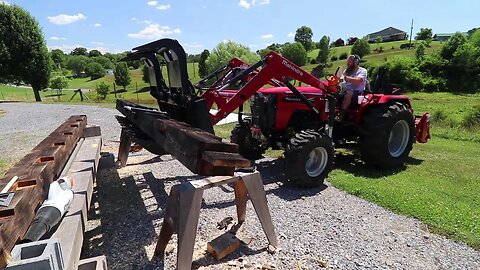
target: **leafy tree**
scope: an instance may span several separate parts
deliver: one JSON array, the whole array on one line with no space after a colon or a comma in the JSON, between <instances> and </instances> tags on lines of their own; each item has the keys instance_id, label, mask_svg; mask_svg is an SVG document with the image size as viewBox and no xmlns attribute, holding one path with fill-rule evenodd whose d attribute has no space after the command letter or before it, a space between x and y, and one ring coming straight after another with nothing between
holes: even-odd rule
<instances>
[{"instance_id":1,"label":"leafy tree","mask_svg":"<svg viewBox=\"0 0 480 270\"><path fill-rule=\"evenodd\" d=\"M453 56L458 47L468 41L467 40L467 39L462 33L458 32L448 39L448 40L441 49L440 53L443 58L447 60L450 60Z\"/></svg>"},{"instance_id":2,"label":"leafy tree","mask_svg":"<svg viewBox=\"0 0 480 270\"><path fill-rule=\"evenodd\" d=\"M128 60L127 65L133 69L137 69L140 68L141 64L141 61L137 60L133 60L135 61L129 61Z\"/></svg>"},{"instance_id":3,"label":"leafy tree","mask_svg":"<svg viewBox=\"0 0 480 270\"><path fill-rule=\"evenodd\" d=\"M347 40L347 44L349 45L353 45L358 39L357 37L349 37Z\"/></svg>"},{"instance_id":4,"label":"leafy tree","mask_svg":"<svg viewBox=\"0 0 480 270\"><path fill-rule=\"evenodd\" d=\"M335 39L334 46L337 47L344 46L345 44L344 40L340 38L339 37L336 41Z\"/></svg>"},{"instance_id":5,"label":"leafy tree","mask_svg":"<svg viewBox=\"0 0 480 270\"><path fill-rule=\"evenodd\" d=\"M89 51L88 56L91 57L95 57L102 56L102 53L99 51L94 49L94 50Z\"/></svg>"},{"instance_id":6,"label":"leafy tree","mask_svg":"<svg viewBox=\"0 0 480 270\"><path fill-rule=\"evenodd\" d=\"M83 47L78 47L76 48L75 49L71 51L70 55L85 56L89 55L87 53L87 49Z\"/></svg>"},{"instance_id":7,"label":"leafy tree","mask_svg":"<svg viewBox=\"0 0 480 270\"><path fill-rule=\"evenodd\" d=\"M257 50L256 53L262 58L266 56L266 55L272 51L272 50L265 48L266 49Z\"/></svg>"},{"instance_id":8,"label":"leafy tree","mask_svg":"<svg viewBox=\"0 0 480 270\"><path fill-rule=\"evenodd\" d=\"M209 51L205 49L200 55L199 62L199 68L198 73L199 71L199 76L203 78L204 77L208 75L208 68L206 64L206 61L210 54L210 52Z\"/></svg>"},{"instance_id":9,"label":"leafy tree","mask_svg":"<svg viewBox=\"0 0 480 270\"><path fill-rule=\"evenodd\" d=\"M425 47L426 47L424 43L425 42L419 42L419 43L416 48L416 56L417 60L423 60L423 59L425 55Z\"/></svg>"},{"instance_id":10,"label":"leafy tree","mask_svg":"<svg viewBox=\"0 0 480 270\"><path fill-rule=\"evenodd\" d=\"M131 79L130 72L126 63L124 62L119 62L121 63L117 63L117 64L114 71L115 81L116 84L123 86L124 90L125 92L126 90L126 86L127 86L131 83Z\"/></svg>"},{"instance_id":11,"label":"leafy tree","mask_svg":"<svg viewBox=\"0 0 480 270\"><path fill-rule=\"evenodd\" d=\"M260 57L255 53L251 51L247 46L236 43L232 41L228 41L219 43L212 51L208 57L205 62L209 72L211 72L219 68L224 65L233 58L236 57L248 63L252 64L260 60Z\"/></svg>"},{"instance_id":12,"label":"leafy tree","mask_svg":"<svg viewBox=\"0 0 480 270\"><path fill-rule=\"evenodd\" d=\"M368 43L366 39L358 39L353 45L351 51L352 54L356 54L362 58L366 55L370 53L370 46Z\"/></svg>"},{"instance_id":13,"label":"leafy tree","mask_svg":"<svg viewBox=\"0 0 480 270\"><path fill-rule=\"evenodd\" d=\"M94 62L90 62L86 67L86 74L91 77L92 81L93 80L104 77L105 75L105 69L101 64Z\"/></svg>"},{"instance_id":14,"label":"leafy tree","mask_svg":"<svg viewBox=\"0 0 480 270\"><path fill-rule=\"evenodd\" d=\"M69 80L65 77L63 76L60 76L53 78L50 83L50 88L60 90L67 88L69 84Z\"/></svg>"},{"instance_id":15,"label":"leafy tree","mask_svg":"<svg viewBox=\"0 0 480 270\"><path fill-rule=\"evenodd\" d=\"M478 29L471 34L469 40L470 38L470 43L477 47L480 47L480 28Z\"/></svg>"},{"instance_id":16,"label":"leafy tree","mask_svg":"<svg viewBox=\"0 0 480 270\"><path fill-rule=\"evenodd\" d=\"M116 64L119 58L120 57L116 54L113 54L108 52L103 55L103 56L109 59L110 59L111 62L115 64Z\"/></svg>"},{"instance_id":17,"label":"leafy tree","mask_svg":"<svg viewBox=\"0 0 480 270\"><path fill-rule=\"evenodd\" d=\"M36 101L41 101L39 90L48 86L52 62L46 46L43 35L37 22L27 11L16 5L12 5L0 4L0 82L7 83L18 83L22 81L32 86Z\"/></svg>"},{"instance_id":18,"label":"leafy tree","mask_svg":"<svg viewBox=\"0 0 480 270\"><path fill-rule=\"evenodd\" d=\"M480 29L480 27L476 28L473 28L467 31L467 34L470 36L475 32Z\"/></svg>"},{"instance_id":19,"label":"leafy tree","mask_svg":"<svg viewBox=\"0 0 480 270\"><path fill-rule=\"evenodd\" d=\"M295 64L299 66L304 66L307 60L307 52L301 43L297 42L290 44L286 45L283 49L282 55L286 58L291 61Z\"/></svg>"},{"instance_id":20,"label":"leafy tree","mask_svg":"<svg viewBox=\"0 0 480 270\"><path fill-rule=\"evenodd\" d=\"M306 26L302 26L296 30L295 39L294 37L295 42L300 42L304 47L307 51L309 51L314 48L313 47L314 45L312 39L313 33L312 29Z\"/></svg>"},{"instance_id":21,"label":"leafy tree","mask_svg":"<svg viewBox=\"0 0 480 270\"><path fill-rule=\"evenodd\" d=\"M281 49L282 51L283 45L276 43L272 43L271 45L267 46L266 50L267 49L271 51L274 51L278 53L280 53Z\"/></svg>"},{"instance_id":22,"label":"leafy tree","mask_svg":"<svg viewBox=\"0 0 480 270\"><path fill-rule=\"evenodd\" d=\"M109 84L108 86L105 82L101 82L96 88L97 93L100 99L103 100L105 99L109 92Z\"/></svg>"},{"instance_id":23,"label":"leafy tree","mask_svg":"<svg viewBox=\"0 0 480 270\"><path fill-rule=\"evenodd\" d=\"M75 76L79 76L80 74L86 70L87 65L90 61L91 60L87 57L82 55L83 56L71 56L68 58L67 65L68 70L69 68L73 72Z\"/></svg>"},{"instance_id":24,"label":"leafy tree","mask_svg":"<svg viewBox=\"0 0 480 270\"><path fill-rule=\"evenodd\" d=\"M430 28L422 28L419 30L421 31L416 34L415 40L431 40L433 35L432 33L432 29Z\"/></svg>"},{"instance_id":25,"label":"leafy tree","mask_svg":"<svg viewBox=\"0 0 480 270\"><path fill-rule=\"evenodd\" d=\"M380 36L379 36L375 38L375 41L377 45L377 50L379 48L379 44L383 41L383 38Z\"/></svg>"},{"instance_id":26,"label":"leafy tree","mask_svg":"<svg viewBox=\"0 0 480 270\"><path fill-rule=\"evenodd\" d=\"M323 36L319 42L319 52L316 59L317 63L326 65L328 58L329 52L329 48L330 38L326 36Z\"/></svg>"},{"instance_id":27,"label":"leafy tree","mask_svg":"<svg viewBox=\"0 0 480 270\"><path fill-rule=\"evenodd\" d=\"M94 57L90 58L90 60L103 66L103 68L108 69L113 69L114 67L114 65L110 59L104 56L97 56L99 57Z\"/></svg>"},{"instance_id":28,"label":"leafy tree","mask_svg":"<svg viewBox=\"0 0 480 270\"><path fill-rule=\"evenodd\" d=\"M150 83L149 76L149 68L145 65L143 65L142 72L142 80L146 83Z\"/></svg>"},{"instance_id":29,"label":"leafy tree","mask_svg":"<svg viewBox=\"0 0 480 270\"><path fill-rule=\"evenodd\" d=\"M59 49L55 49L50 52L50 56L52 60L55 64L56 69L57 68L61 68L64 64L66 57L63 51Z\"/></svg>"}]
</instances>

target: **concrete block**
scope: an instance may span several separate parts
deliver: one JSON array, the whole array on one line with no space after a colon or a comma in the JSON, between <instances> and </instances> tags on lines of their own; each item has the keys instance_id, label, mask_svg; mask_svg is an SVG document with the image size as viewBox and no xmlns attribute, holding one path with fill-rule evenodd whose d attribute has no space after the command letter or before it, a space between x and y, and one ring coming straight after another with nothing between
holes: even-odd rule
<instances>
[{"instance_id":1,"label":"concrete block","mask_svg":"<svg viewBox=\"0 0 480 270\"><path fill-rule=\"evenodd\" d=\"M39 241L17 245L12 250L12 261L7 265L6 269L17 270L62 270L66 269L64 263L63 255L61 245L58 239L50 239Z\"/></svg>"},{"instance_id":2,"label":"concrete block","mask_svg":"<svg viewBox=\"0 0 480 270\"><path fill-rule=\"evenodd\" d=\"M102 255L103 256L99 256L91 258L84 259L79 262L78 270L107 270L107 264L106 257Z\"/></svg>"},{"instance_id":3,"label":"concrete block","mask_svg":"<svg viewBox=\"0 0 480 270\"><path fill-rule=\"evenodd\" d=\"M207 247L207 251L213 255L217 260L220 260L229 254L237 250L240 246L240 240L233 234L229 232L228 232L221 235L210 242L208 242Z\"/></svg>"}]
</instances>

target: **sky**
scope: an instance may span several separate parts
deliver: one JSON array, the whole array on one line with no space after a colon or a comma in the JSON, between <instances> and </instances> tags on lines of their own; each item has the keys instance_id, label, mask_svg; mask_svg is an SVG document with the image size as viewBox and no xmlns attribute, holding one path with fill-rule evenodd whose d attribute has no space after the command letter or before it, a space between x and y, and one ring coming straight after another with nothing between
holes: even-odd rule
<instances>
[{"instance_id":1,"label":"sky","mask_svg":"<svg viewBox=\"0 0 480 270\"><path fill-rule=\"evenodd\" d=\"M409 33L412 19L414 19L413 36L422 28L432 28L433 33L450 33L458 31L465 32L480 25L480 0L434 1L403 0L399 1L377 0L352 1L292 0L138 0L121 1L117 0L84 0L80 1L64 0L0 0L6 4L17 5L25 9L38 21L49 49L61 49L67 53L78 47L116 53L127 51L137 46L165 37L177 39L188 54L197 54L206 49L211 50L220 42L230 40L248 46L253 51L264 48L273 43L293 42L296 30L302 26L309 26L313 32L313 41L319 41L323 35L329 36L332 42L340 37L345 40L352 36L361 37L388 27L394 27Z\"/></svg>"}]
</instances>

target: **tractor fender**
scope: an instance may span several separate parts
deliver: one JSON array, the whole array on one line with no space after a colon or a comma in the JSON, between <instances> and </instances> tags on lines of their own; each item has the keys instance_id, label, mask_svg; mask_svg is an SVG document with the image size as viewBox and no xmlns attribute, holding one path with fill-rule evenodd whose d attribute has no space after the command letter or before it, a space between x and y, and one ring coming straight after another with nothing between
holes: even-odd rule
<instances>
[{"instance_id":1,"label":"tractor fender","mask_svg":"<svg viewBox=\"0 0 480 270\"><path fill-rule=\"evenodd\" d=\"M359 106L357 114L355 117L355 126L358 127L361 125L364 116L367 111L372 108L385 104L392 104L398 102L405 104L407 107L412 108L410 100L408 96L402 95L395 95L373 94L367 94L363 96L359 96Z\"/></svg>"}]
</instances>

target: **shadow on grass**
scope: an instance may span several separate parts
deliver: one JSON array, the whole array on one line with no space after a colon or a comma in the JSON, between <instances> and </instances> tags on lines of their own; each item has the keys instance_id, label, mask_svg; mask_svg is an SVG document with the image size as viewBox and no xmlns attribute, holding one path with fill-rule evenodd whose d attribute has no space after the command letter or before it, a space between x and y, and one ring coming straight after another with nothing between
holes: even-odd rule
<instances>
[{"instance_id":1,"label":"shadow on grass","mask_svg":"<svg viewBox=\"0 0 480 270\"><path fill-rule=\"evenodd\" d=\"M119 89L117 90L108 92L111 94L114 94L125 93L128 91L125 89Z\"/></svg>"},{"instance_id":2,"label":"shadow on grass","mask_svg":"<svg viewBox=\"0 0 480 270\"><path fill-rule=\"evenodd\" d=\"M138 90L139 91L134 91L134 93L140 93L149 92L150 91L150 87L144 87Z\"/></svg>"},{"instance_id":3,"label":"shadow on grass","mask_svg":"<svg viewBox=\"0 0 480 270\"><path fill-rule=\"evenodd\" d=\"M411 157L408 157L404 165L397 168L391 169L384 169L367 165L361 160L359 155L354 153L336 153L335 162L335 168L339 169L352 174L357 177L364 177L376 179L385 177L393 175L406 170L408 165L420 165L424 160L419 159Z\"/></svg>"}]
</instances>

